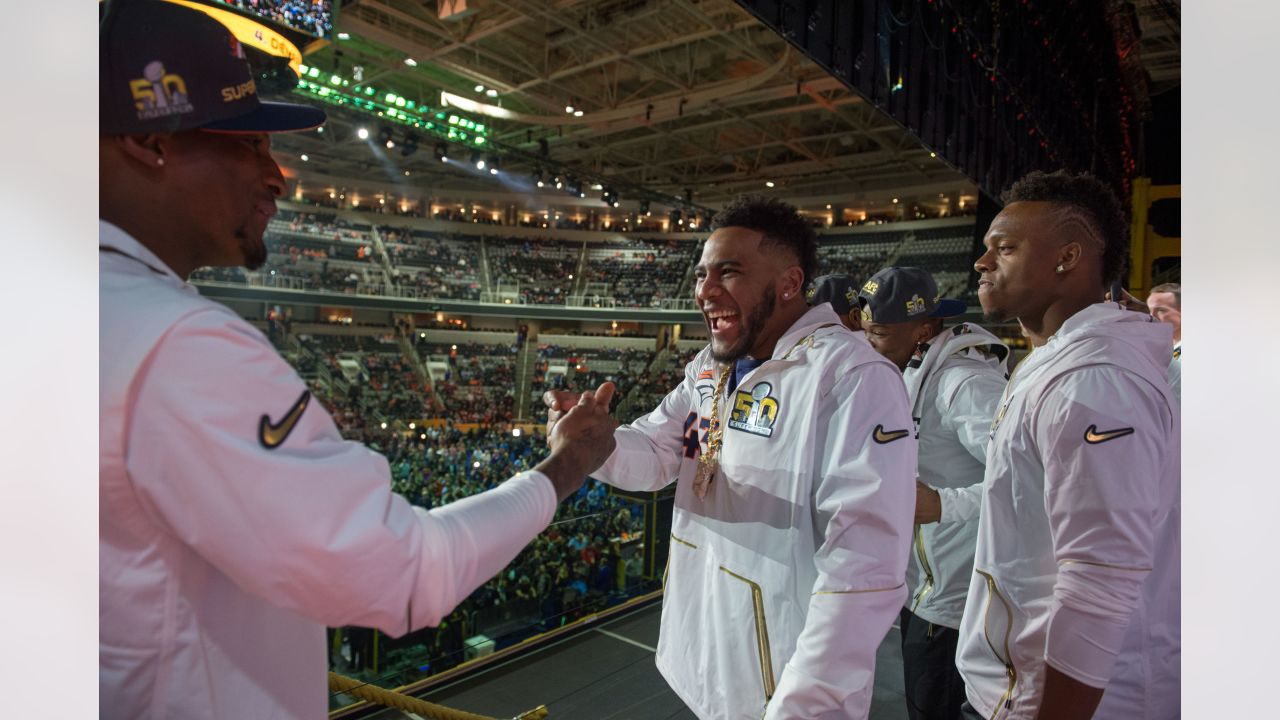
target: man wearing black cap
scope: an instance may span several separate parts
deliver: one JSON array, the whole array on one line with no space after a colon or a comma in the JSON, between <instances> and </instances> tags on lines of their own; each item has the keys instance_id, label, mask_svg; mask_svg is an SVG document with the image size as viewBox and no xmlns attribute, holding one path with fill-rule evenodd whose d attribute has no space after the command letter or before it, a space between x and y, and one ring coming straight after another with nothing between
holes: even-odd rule
<instances>
[{"instance_id":1,"label":"man wearing black cap","mask_svg":"<svg viewBox=\"0 0 1280 720\"><path fill-rule=\"evenodd\" d=\"M315 128L325 116L311 107L261 102L240 45L225 27L202 13L158 0L127 0L108 7L100 31L100 699L103 718L318 718L327 711L324 625L366 625L397 635L436 623L470 592L501 569L549 522L558 503L610 454L613 436L599 429L613 387L586 394L555 428L550 458L492 491L425 513L392 492L385 459L359 444L342 440L334 423L264 336L225 307L203 298L183 279L198 266L260 266L266 255L262 234L286 184L269 151L268 133Z\"/></svg>"},{"instance_id":2,"label":"man wearing black cap","mask_svg":"<svg viewBox=\"0 0 1280 720\"><path fill-rule=\"evenodd\" d=\"M859 321L859 307L856 301L857 295L857 284L853 277L845 274L831 274L817 277L806 292L806 300L810 307L829 302L843 324L851 330L856 331L861 329Z\"/></svg>"},{"instance_id":3,"label":"man wearing black cap","mask_svg":"<svg viewBox=\"0 0 1280 720\"><path fill-rule=\"evenodd\" d=\"M910 594L900 614L905 692L910 720L958 720L966 689L955 665L958 632L972 573L988 431L1006 381L1003 366L1009 349L996 337L978 325L963 323L944 329L944 319L964 313L965 305L957 300L940 297L932 275L920 268L888 266L869 279L858 294L862 325L872 346L902 369L918 441L918 474L914 542L906 573Z\"/></svg>"}]
</instances>

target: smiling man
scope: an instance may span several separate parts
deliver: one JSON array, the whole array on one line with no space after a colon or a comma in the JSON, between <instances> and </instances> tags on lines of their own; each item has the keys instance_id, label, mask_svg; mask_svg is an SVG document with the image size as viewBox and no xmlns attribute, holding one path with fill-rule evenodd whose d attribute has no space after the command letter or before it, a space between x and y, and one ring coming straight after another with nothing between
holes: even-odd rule
<instances>
[{"instance_id":1,"label":"smiling man","mask_svg":"<svg viewBox=\"0 0 1280 720\"><path fill-rule=\"evenodd\" d=\"M359 443L344 441L327 412L261 333L223 305L204 298L184 280L197 266L260 266L266 257L263 234L286 183L269 151L268 133L316 127L325 114L312 107L259 101L242 49L227 29L201 12L153 0L114 0L100 29L100 595L100 700L103 718L320 718L328 708L324 627L350 625L373 626L395 636L438 622L474 589L494 575L548 524L556 508L610 452L613 442L606 412L612 386L583 398L556 428L551 457L495 489L427 512L392 493L387 460Z\"/></svg>"},{"instance_id":2,"label":"smiling man","mask_svg":"<svg viewBox=\"0 0 1280 720\"><path fill-rule=\"evenodd\" d=\"M700 718L865 718L869 712L876 652L905 597L905 563L912 526L916 448L904 385L898 370L843 324L827 302L808 309L802 291L815 266L815 236L791 206L773 199L739 197L716 216L696 270L696 300L710 331L710 344L687 365L684 380L647 416L616 430L617 449L595 477L628 490L655 490L677 482L657 664L669 684ZM549 396L551 427L569 396Z\"/></svg>"},{"instance_id":3,"label":"smiling man","mask_svg":"<svg viewBox=\"0 0 1280 720\"><path fill-rule=\"evenodd\" d=\"M986 250L974 265L980 274L979 299L989 319L1017 319L1035 349L1014 371L996 412L987 453L974 568L959 632L958 664L972 708L986 720L1177 718L1180 713L1180 413L1164 378L1172 348L1170 326L1102 299L1128 251L1128 225L1117 197L1093 176L1036 172L1013 185L984 239Z\"/></svg>"}]
</instances>

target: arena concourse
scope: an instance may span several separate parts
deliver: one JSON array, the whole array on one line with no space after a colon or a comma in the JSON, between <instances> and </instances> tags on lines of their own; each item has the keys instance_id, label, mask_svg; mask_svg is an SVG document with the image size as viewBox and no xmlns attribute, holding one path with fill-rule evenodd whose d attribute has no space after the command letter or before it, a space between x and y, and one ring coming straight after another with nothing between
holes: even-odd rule
<instances>
[{"instance_id":1,"label":"arena concourse","mask_svg":"<svg viewBox=\"0 0 1280 720\"><path fill-rule=\"evenodd\" d=\"M1069 20L1048 4L629 0L545 3L540 0L210 2L292 40L297 67L250 45L264 93L324 108L329 120L315 131L274 137L273 151L289 183L266 233L267 259L260 269L202 268L189 281L262 331L332 415L343 435L385 455L394 490L423 508L435 508L487 490L546 457L544 392L593 389L606 380L618 385L611 412L624 423L649 414L684 377L685 365L708 343L708 328L694 301L694 270L713 213L743 192L792 203L817 233L819 274L847 273L860 284L885 266L917 267L932 273L940 294L968 305L961 319L982 324L1012 348L1008 371L1031 349L1016 322L985 323L978 302L974 264L1003 189L1033 168L1089 170L1117 190L1136 219L1125 288L1140 300L1156 285L1181 282L1177 219L1179 66L1177 2L1114 2L1079 24L1080 38L1057 32ZM543 705L555 719L693 718L653 667L671 516L671 493L622 493L592 479L560 508L550 528L439 624L396 638L361 627L329 629L329 667L340 676L486 717L513 717ZM872 719L907 718L897 624L879 647ZM418 717L336 689L329 698L332 718Z\"/></svg>"}]
</instances>

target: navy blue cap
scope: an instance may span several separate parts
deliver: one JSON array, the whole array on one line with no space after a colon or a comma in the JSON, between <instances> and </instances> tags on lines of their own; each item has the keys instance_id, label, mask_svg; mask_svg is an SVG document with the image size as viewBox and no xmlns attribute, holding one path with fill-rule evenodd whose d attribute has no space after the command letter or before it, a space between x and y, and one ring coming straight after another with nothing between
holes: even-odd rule
<instances>
[{"instance_id":1,"label":"navy blue cap","mask_svg":"<svg viewBox=\"0 0 1280 720\"><path fill-rule=\"evenodd\" d=\"M241 45L228 28L201 11L159 0L111 0L100 27L99 93L100 135L121 135L175 132L196 129L224 132L265 133L297 131L316 128L326 120L324 111L308 105L260 101L248 60Z\"/></svg>"},{"instance_id":2,"label":"navy blue cap","mask_svg":"<svg viewBox=\"0 0 1280 720\"><path fill-rule=\"evenodd\" d=\"M935 280L928 271L913 267L888 267L880 270L865 283L858 294L859 304L863 307L862 320L883 324L895 324L923 318L944 318L962 314L968 309L963 301L940 297Z\"/></svg>"},{"instance_id":3,"label":"navy blue cap","mask_svg":"<svg viewBox=\"0 0 1280 720\"><path fill-rule=\"evenodd\" d=\"M857 283L852 276L841 274L831 274L817 277L810 286L806 293L806 301L811 307L826 302L830 302L835 312L840 315L847 315L856 305L856 292Z\"/></svg>"}]
</instances>

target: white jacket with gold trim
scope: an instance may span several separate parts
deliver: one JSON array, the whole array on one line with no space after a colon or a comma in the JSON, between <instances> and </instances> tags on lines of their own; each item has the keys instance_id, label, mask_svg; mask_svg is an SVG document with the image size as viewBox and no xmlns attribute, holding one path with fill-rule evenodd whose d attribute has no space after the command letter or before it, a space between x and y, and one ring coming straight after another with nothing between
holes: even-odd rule
<instances>
[{"instance_id":1,"label":"white jacket with gold trim","mask_svg":"<svg viewBox=\"0 0 1280 720\"><path fill-rule=\"evenodd\" d=\"M913 362L903 374L917 424L919 481L940 493L941 515L939 522L916 526L914 546L907 567L908 609L927 622L954 629L959 627L970 582L978 525L977 521L990 425L1006 383L1002 358L1009 352L1003 342L980 326L964 323L946 329L925 344L925 352L918 366Z\"/></svg>"},{"instance_id":2,"label":"white jacket with gold trim","mask_svg":"<svg viewBox=\"0 0 1280 720\"><path fill-rule=\"evenodd\" d=\"M844 328L828 303L810 309L779 341L771 358L744 377L721 400L720 418L725 427L718 471L703 500L692 491L698 456L705 451L715 385L722 367L705 348L686 368L686 378L651 414L617 430L617 450L595 477L626 490L655 490L677 481L657 666L672 688L700 718L865 718L869 712L876 651L906 597L905 565L912 529L917 448L900 371L874 351L862 335Z\"/></svg>"},{"instance_id":3,"label":"white jacket with gold trim","mask_svg":"<svg viewBox=\"0 0 1280 720\"><path fill-rule=\"evenodd\" d=\"M362 625L396 636L438 622L474 589L501 569L551 521L556 505L555 489L541 472L523 473L494 490L425 512L392 493L387 460L358 443L343 440L330 416L262 333L176 276L155 254L115 225L100 222L99 696L104 719L324 718L327 711L325 626Z\"/></svg>"},{"instance_id":4,"label":"white jacket with gold trim","mask_svg":"<svg viewBox=\"0 0 1280 720\"><path fill-rule=\"evenodd\" d=\"M973 576L960 629L957 661L971 704L988 720L1034 719L1043 698L1046 662L1079 682L1105 689L1095 719L1166 720L1180 714L1180 409L1164 379L1171 353L1171 327L1107 302L1082 309L1016 368L997 414L988 451Z\"/></svg>"}]
</instances>

